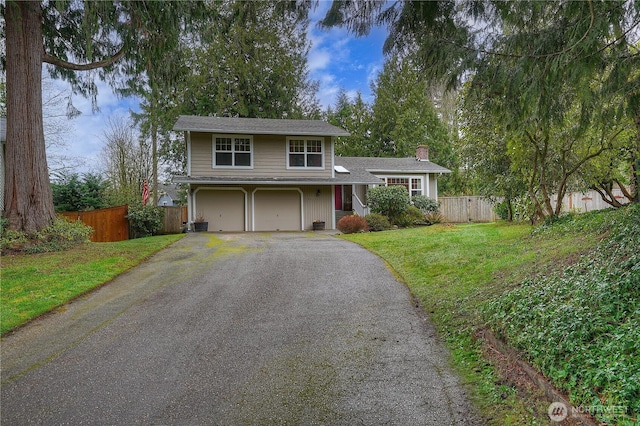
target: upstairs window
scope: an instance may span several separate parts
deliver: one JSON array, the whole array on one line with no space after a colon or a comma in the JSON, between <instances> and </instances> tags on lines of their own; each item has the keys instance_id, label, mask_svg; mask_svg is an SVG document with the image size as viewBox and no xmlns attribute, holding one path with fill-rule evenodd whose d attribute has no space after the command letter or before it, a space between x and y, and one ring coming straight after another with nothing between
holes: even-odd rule
<instances>
[{"instance_id":1,"label":"upstairs window","mask_svg":"<svg viewBox=\"0 0 640 426\"><path fill-rule=\"evenodd\" d=\"M214 150L213 167L227 167L252 168L252 139L248 136L223 136L221 137L214 137Z\"/></svg>"},{"instance_id":2,"label":"upstairs window","mask_svg":"<svg viewBox=\"0 0 640 426\"><path fill-rule=\"evenodd\" d=\"M287 140L287 168L309 168L322 169L324 164L323 141L322 139L292 138Z\"/></svg>"}]
</instances>

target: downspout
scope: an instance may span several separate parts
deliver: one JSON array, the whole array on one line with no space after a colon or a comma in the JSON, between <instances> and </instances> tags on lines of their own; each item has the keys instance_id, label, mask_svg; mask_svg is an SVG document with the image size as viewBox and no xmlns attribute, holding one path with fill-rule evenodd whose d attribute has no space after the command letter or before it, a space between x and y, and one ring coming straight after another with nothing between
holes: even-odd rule
<instances>
[{"instance_id":1,"label":"downspout","mask_svg":"<svg viewBox=\"0 0 640 426\"><path fill-rule=\"evenodd\" d=\"M331 156L331 166L332 178L335 178L335 154L334 150L335 142L336 137L334 136L335 137L331 137L331 150L330 148Z\"/></svg>"},{"instance_id":2,"label":"downspout","mask_svg":"<svg viewBox=\"0 0 640 426\"><path fill-rule=\"evenodd\" d=\"M193 210L193 198L194 196L192 186L189 182L188 187L188 195L187 199L188 207L188 225L190 229L191 223L195 221L195 218ZM187 176L190 177L191 175L191 138L190 131L186 131L185 136L187 159Z\"/></svg>"},{"instance_id":3,"label":"downspout","mask_svg":"<svg viewBox=\"0 0 640 426\"><path fill-rule=\"evenodd\" d=\"M331 187L331 196L332 228L330 229L336 229L337 223L336 223L335 194L335 183ZM331 167L332 179L336 178L335 177L335 154L334 150L336 137L332 135L331 140Z\"/></svg>"},{"instance_id":4,"label":"downspout","mask_svg":"<svg viewBox=\"0 0 640 426\"><path fill-rule=\"evenodd\" d=\"M185 133L185 137L187 156L187 176L191 177L191 142L190 131L186 131Z\"/></svg>"},{"instance_id":5,"label":"downspout","mask_svg":"<svg viewBox=\"0 0 640 426\"><path fill-rule=\"evenodd\" d=\"M332 208L331 207L332 216L331 222L332 224L332 228L330 229L336 229L336 224L337 226L336 219L335 198L335 186L337 185L332 185L331 188L331 202Z\"/></svg>"},{"instance_id":6,"label":"downspout","mask_svg":"<svg viewBox=\"0 0 640 426\"><path fill-rule=\"evenodd\" d=\"M435 198L434 196L435 201L438 201L438 181L436 176L434 181L435 193ZM441 173L440 175L442 175Z\"/></svg>"},{"instance_id":7,"label":"downspout","mask_svg":"<svg viewBox=\"0 0 640 426\"><path fill-rule=\"evenodd\" d=\"M194 221L193 210L193 202L192 197L194 196L191 184L189 182L188 187L187 197L188 217L188 224L187 222L188 229L191 229L191 225Z\"/></svg>"},{"instance_id":8,"label":"downspout","mask_svg":"<svg viewBox=\"0 0 640 426\"><path fill-rule=\"evenodd\" d=\"M426 182L426 196L430 198L431 198L430 189L430 174L428 173L425 174Z\"/></svg>"}]
</instances>

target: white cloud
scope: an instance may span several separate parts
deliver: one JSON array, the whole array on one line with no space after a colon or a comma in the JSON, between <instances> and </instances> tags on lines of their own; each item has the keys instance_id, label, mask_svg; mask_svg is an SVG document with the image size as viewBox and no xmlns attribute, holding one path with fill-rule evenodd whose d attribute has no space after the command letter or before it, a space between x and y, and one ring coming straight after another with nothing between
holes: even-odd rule
<instances>
[{"instance_id":1,"label":"white cloud","mask_svg":"<svg viewBox=\"0 0 640 426\"><path fill-rule=\"evenodd\" d=\"M331 53L326 49L313 49L308 53L307 61L308 67L311 73L317 72L317 71L325 69L331 61Z\"/></svg>"},{"instance_id":2,"label":"white cloud","mask_svg":"<svg viewBox=\"0 0 640 426\"><path fill-rule=\"evenodd\" d=\"M320 86L317 96L323 108L335 104L336 98L341 89L354 95L360 90L365 100L370 101L371 97L370 84L376 77L383 64L382 51L382 43L386 34L386 30L377 28L372 30L371 36L357 39L344 28L338 28L322 29L312 25L310 30L309 37L312 46L308 56L308 62L311 78L318 81ZM331 5L331 1L321 1L318 8L311 16L313 23L324 16Z\"/></svg>"},{"instance_id":3,"label":"white cloud","mask_svg":"<svg viewBox=\"0 0 640 426\"><path fill-rule=\"evenodd\" d=\"M367 69L367 82L369 86L377 79L379 73L382 71L383 67L383 62L382 61L368 64Z\"/></svg>"},{"instance_id":4,"label":"white cloud","mask_svg":"<svg viewBox=\"0 0 640 426\"><path fill-rule=\"evenodd\" d=\"M104 145L104 136L109 117L121 115L128 116L130 109L138 110L138 101L134 98L123 99L118 97L107 83L101 81L97 81L98 90L97 105L100 110L94 113L92 109L91 100L80 95L72 95L73 106L80 111L81 115L69 121L69 132L63 138L64 145L60 147L53 147L48 152L49 156L65 157L70 160L69 165L75 166L78 162L82 167L75 167L77 173L96 172L100 170L101 164L100 155ZM61 80L53 80L52 86L54 91L60 91L71 92L69 84Z\"/></svg>"}]
</instances>

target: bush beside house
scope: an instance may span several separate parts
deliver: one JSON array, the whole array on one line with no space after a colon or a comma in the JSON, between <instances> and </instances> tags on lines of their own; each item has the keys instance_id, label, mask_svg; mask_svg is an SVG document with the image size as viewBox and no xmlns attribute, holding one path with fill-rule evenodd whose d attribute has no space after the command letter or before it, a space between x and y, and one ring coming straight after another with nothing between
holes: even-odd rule
<instances>
[{"instance_id":1,"label":"bush beside house","mask_svg":"<svg viewBox=\"0 0 640 426\"><path fill-rule=\"evenodd\" d=\"M343 217L339 220L336 226L338 230L345 234L355 233L365 231L368 229L367 225L367 221L363 217L355 215L351 215Z\"/></svg>"},{"instance_id":2,"label":"bush beside house","mask_svg":"<svg viewBox=\"0 0 640 426\"><path fill-rule=\"evenodd\" d=\"M372 212L381 214L388 217L393 224L408 210L410 203L410 199L408 191L404 186L394 185L392 186L381 186L370 189L368 195L368 202Z\"/></svg>"},{"instance_id":3,"label":"bush beside house","mask_svg":"<svg viewBox=\"0 0 640 426\"><path fill-rule=\"evenodd\" d=\"M406 227L428 225L439 223L442 219L439 213L439 205L437 201L422 195L416 195L410 198L409 193L406 187L397 185L372 188L369 192L369 205L373 213L367 216L367 222L370 231L379 231L388 229L393 225L400 227ZM386 218L387 222L385 222L380 218Z\"/></svg>"},{"instance_id":4,"label":"bush beside house","mask_svg":"<svg viewBox=\"0 0 640 426\"><path fill-rule=\"evenodd\" d=\"M376 213L372 213L365 216L365 220L366 220L369 231L375 232L387 230L393 228L388 218L381 214Z\"/></svg>"}]
</instances>

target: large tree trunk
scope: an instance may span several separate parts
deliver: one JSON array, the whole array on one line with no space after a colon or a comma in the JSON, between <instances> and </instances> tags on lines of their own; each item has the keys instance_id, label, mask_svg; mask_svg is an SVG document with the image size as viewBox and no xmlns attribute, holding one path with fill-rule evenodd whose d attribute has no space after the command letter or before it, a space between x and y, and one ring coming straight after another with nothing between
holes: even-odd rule
<instances>
[{"instance_id":1,"label":"large tree trunk","mask_svg":"<svg viewBox=\"0 0 640 426\"><path fill-rule=\"evenodd\" d=\"M8 1L6 5L6 34L7 130L5 180L5 217L9 220L9 229L33 232L47 227L55 217L52 195L47 166L42 116L42 68L43 58L42 11L40 1Z\"/></svg>"}]
</instances>

